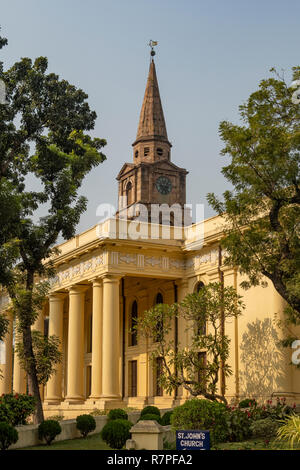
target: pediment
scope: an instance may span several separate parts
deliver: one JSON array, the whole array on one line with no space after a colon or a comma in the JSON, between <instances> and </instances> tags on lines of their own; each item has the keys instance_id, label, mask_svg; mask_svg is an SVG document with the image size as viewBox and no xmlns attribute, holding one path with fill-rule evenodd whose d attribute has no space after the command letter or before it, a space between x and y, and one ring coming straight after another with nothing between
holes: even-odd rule
<instances>
[{"instance_id":1,"label":"pediment","mask_svg":"<svg viewBox=\"0 0 300 470\"><path fill-rule=\"evenodd\" d=\"M122 176L136 167L134 164L129 163L125 163L122 167L116 179L118 180L121 179Z\"/></svg>"}]
</instances>

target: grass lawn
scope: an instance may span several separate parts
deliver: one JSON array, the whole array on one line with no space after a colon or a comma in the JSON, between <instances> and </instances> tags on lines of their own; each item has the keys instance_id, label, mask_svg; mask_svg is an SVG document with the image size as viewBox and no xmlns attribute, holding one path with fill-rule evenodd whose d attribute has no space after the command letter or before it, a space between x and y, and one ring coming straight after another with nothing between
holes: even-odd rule
<instances>
[{"instance_id":1,"label":"grass lawn","mask_svg":"<svg viewBox=\"0 0 300 470\"><path fill-rule=\"evenodd\" d=\"M86 437L88 438L80 438L71 440L59 441L54 441L50 446L44 445L37 446L24 448L18 450L112 450L101 438L99 433Z\"/></svg>"},{"instance_id":2,"label":"grass lawn","mask_svg":"<svg viewBox=\"0 0 300 470\"><path fill-rule=\"evenodd\" d=\"M278 442L275 438L271 438L269 443L267 445L264 439L253 439L241 442L231 442L221 443L216 446L215 450L290 450L287 443ZM300 444L294 444L294 450L300 450Z\"/></svg>"},{"instance_id":3,"label":"grass lawn","mask_svg":"<svg viewBox=\"0 0 300 470\"><path fill-rule=\"evenodd\" d=\"M80 438L77 439L54 442L50 446L44 445L29 447L20 450L112 450L109 446L105 444L98 433L87 437L86 439ZM253 439L241 442L231 442L221 443L211 450L289 450L288 445L283 443L280 443L273 438L272 438L267 446L263 439ZM300 444L296 444L294 447L295 450L300 450Z\"/></svg>"}]
</instances>

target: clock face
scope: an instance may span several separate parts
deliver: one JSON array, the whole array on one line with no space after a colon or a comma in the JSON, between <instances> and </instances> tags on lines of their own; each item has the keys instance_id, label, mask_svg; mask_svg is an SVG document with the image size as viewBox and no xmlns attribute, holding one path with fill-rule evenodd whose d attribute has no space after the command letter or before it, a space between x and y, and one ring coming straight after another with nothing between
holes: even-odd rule
<instances>
[{"instance_id":1,"label":"clock face","mask_svg":"<svg viewBox=\"0 0 300 470\"><path fill-rule=\"evenodd\" d=\"M156 181L156 183L155 184L157 189L161 194L166 195L170 193L172 189L172 184L169 178L164 176L160 176Z\"/></svg>"}]
</instances>

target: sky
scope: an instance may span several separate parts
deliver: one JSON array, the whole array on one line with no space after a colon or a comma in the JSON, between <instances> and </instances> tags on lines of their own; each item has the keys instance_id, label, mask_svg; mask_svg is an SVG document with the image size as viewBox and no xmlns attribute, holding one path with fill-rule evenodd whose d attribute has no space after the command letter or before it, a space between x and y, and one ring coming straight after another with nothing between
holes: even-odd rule
<instances>
[{"instance_id":1,"label":"sky","mask_svg":"<svg viewBox=\"0 0 300 470\"><path fill-rule=\"evenodd\" d=\"M149 39L159 42L155 59L158 79L169 139L173 145L171 157L175 164L188 170L187 183L187 204L205 204L205 219L215 214L206 201L207 192L213 192L220 196L230 186L220 171L230 160L219 155L223 145L218 132L220 122L224 120L239 124L239 108L258 87L260 80L271 76L270 68L284 69L287 82L291 81L291 67L299 65L300 59L299 35L300 2L292 0L163 0L0 0L0 23L2 35L8 38L9 44L0 53L6 69L21 57L47 56L50 70L89 94L88 103L98 116L95 127L91 135L107 139L107 146L103 149L108 159L92 171L86 178L80 192L88 198L88 208L81 218L77 234L98 223L96 211L99 204L108 203L117 206L117 175L124 163L133 161L131 144L134 142L149 68Z\"/></svg>"}]
</instances>

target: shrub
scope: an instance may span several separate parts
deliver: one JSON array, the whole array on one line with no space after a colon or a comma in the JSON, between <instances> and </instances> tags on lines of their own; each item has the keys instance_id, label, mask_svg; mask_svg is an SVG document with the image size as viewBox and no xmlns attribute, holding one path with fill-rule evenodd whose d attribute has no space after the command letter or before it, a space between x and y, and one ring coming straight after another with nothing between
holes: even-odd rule
<instances>
[{"instance_id":1,"label":"shrub","mask_svg":"<svg viewBox=\"0 0 300 470\"><path fill-rule=\"evenodd\" d=\"M273 420L282 420L289 416L293 414L293 408L286 404L285 398L281 398L277 397L274 405L273 400L268 400L266 404L258 406L250 409L251 416L253 420L258 420L267 418L271 418Z\"/></svg>"},{"instance_id":2,"label":"shrub","mask_svg":"<svg viewBox=\"0 0 300 470\"><path fill-rule=\"evenodd\" d=\"M195 398L187 401L182 405L175 408L171 417L171 424L174 430L186 429L197 430L211 430L211 438L212 444L225 441L228 437L228 433L226 419L227 409L225 405L219 402L199 399Z\"/></svg>"},{"instance_id":3,"label":"shrub","mask_svg":"<svg viewBox=\"0 0 300 470\"><path fill-rule=\"evenodd\" d=\"M267 418L265 419L253 421L250 427L251 432L253 436L253 437L262 438L266 437L267 438L273 437L276 433L279 427L280 426L278 422L271 419L271 418Z\"/></svg>"},{"instance_id":4,"label":"shrub","mask_svg":"<svg viewBox=\"0 0 300 470\"><path fill-rule=\"evenodd\" d=\"M233 409L232 409L226 413L226 421L228 432L228 439L233 442L246 440L247 438L251 436L251 431L250 427L252 422L250 412L239 408Z\"/></svg>"},{"instance_id":5,"label":"shrub","mask_svg":"<svg viewBox=\"0 0 300 470\"><path fill-rule=\"evenodd\" d=\"M155 414L159 416L160 418L160 411L157 407L153 406L145 406L141 412L141 417L145 415L151 414Z\"/></svg>"},{"instance_id":6,"label":"shrub","mask_svg":"<svg viewBox=\"0 0 300 470\"><path fill-rule=\"evenodd\" d=\"M12 423L13 421L14 416L11 410L6 403L0 402L0 422Z\"/></svg>"},{"instance_id":7,"label":"shrub","mask_svg":"<svg viewBox=\"0 0 300 470\"><path fill-rule=\"evenodd\" d=\"M128 420L128 415L123 409L119 408L115 409L113 409L109 411L108 416L108 420Z\"/></svg>"},{"instance_id":8,"label":"shrub","mask_svg":"<svg viewBox=\"0 0 300 470\"><path fill-rule=\"evenodd\" d=\"M257 403L255 399L252 399L249 398L245 399L241 401L240 402L238 406L240 407L238 408L248 408L254 406L254 407L257 406Z\"/></svg>"},{"instance_id":9,"label":"shrub","mask_svg":"<svg viewBox=\"0 0 300 470\"><path fill-rule=\"evenodd\" d=\"M147 420L151 420L156 421L160 424L161 424L161 420L160 416L159 416L156 414L152 414L148 413L150 414L146 414L142 416L141 415L138 421Z\"/></svg>"},{"instance_id":10,"label":"shrub","mask_svg":"<svg viewBox=\"0 0 300 470\"><path fill-rule=\"evenodd\" d=\"M106 423L102 430L101 434L101 438L113 449L122 449L127 441L131 437L130 430L133 425L130 421L122 419L114 419L116 420L111 420Z\"/></svg>"},{"instance_id":11,"label":"shrub","mask_svg":"<svg viewBox=\"0 0 300 470\"><path fill-rule=\"evenodd\" d=\"M10 423L14 426L23 425L27 424L27 418L34 412L36 404L36 400L33 396L25 394L5 394L0 397L0 404L3 404L7 406L11 413L10 414L11 417L9 419Z\"/></svg>"},{"instance_id":12,"label":"shrub","mask_svg":"<svg viewBox=\"0 0 300 470\"><path fill-rule=\"evenodd\" d=\"M277 434L277 439L280 441L288 441L288 443L291 449L293 449L294 445L294 443L300 443L300 416L294 415L294 414L283 420L281 422L282 426L278 429Z\"/></svg>"},{"instance_id":13,"label":"shrub","mask_svg":"<svg viewBox=\"0 0 300 470\"><path fill-rule=\"evenodd\" d=\"M59 421L63 421L64 417L63 415L52 415L54 416L49 416L48 419L51 420Z\"/></svg>"},{"instance_id":14,"label":"shrub","mask_svg":"<svg viewBox=\"0 0 300 470\"><path fill-rule=\"evenodd\" d=\"M96 408L89 414L92 416L103 416L107 415L107 410L100 410Z\"/></svg>"},{"instance_id":15,"label":"shrub","mask_svg":"<svg viewBox=\"0 0 300 470\"><path fill-rule=\"evenodd\" d=\"M86 415L81 415L77 416L76 421L76 426L77 428L80 432L83 437L86 438L88 434L96 429L96 422L93 416L92 416L88 414Z\"/></svg>"},{"instance_id":16,"label":"shrub","mask_svg":"<svg viewBox=\"0 0 300 470\"><path fill-rule=\"evenodd\" d=\"M0 446L1 450L7 450L10 446L18 441L18 433L16 429L10 424L6 422L0 422Z\"/></svg>"},{"instance_id":17,"label":"shrub","mask_svg":"<svg viewBox=\"0 0 300 470\"><path fill-rule=\"evenodd\" d=\"M49 419L44 421L39 425L38 429L39 439L42 440L44 439L46 441L47 445L50 445L57 435L59 435L62 431L61 427L58 421Z\"/></svg>"},{"instance_id":18,"label":"shrub","mask_svg":"<svg viewBox=\"0 0 300 470\"><path fill-rule=\"evenodd\" d=\"M164 426L172 424L171 423L171 417L173 413L173 411L168 411L162 416L161 420L161 424Z\"/></svg>"}]
</instances>

